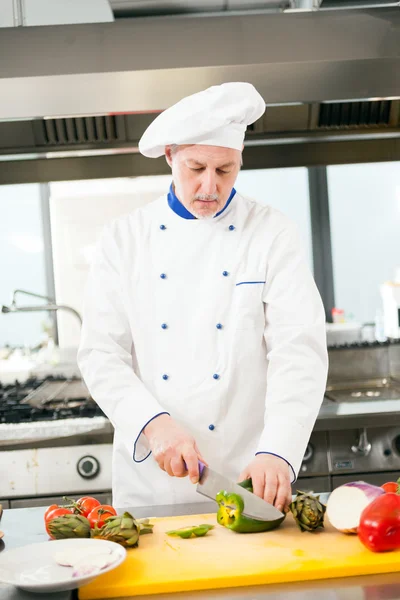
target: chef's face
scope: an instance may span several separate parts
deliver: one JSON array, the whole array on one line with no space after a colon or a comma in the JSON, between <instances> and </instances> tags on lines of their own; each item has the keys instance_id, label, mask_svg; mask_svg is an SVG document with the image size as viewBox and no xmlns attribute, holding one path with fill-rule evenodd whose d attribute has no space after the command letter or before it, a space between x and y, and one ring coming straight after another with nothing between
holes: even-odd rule
<instances>
[{"instance_id":1,"label":"chef's face","mask_svg":"<svg viewBox=\"0 0 400 600\"><path fill-rule=\"evenodd\" d=\"M176 195L186 209L199 219L210 218L223 209L229 197L240 169L242 153L235 149L213 146L191 145L184 145L180 146L166 146L166 159L172 170L173 181Z\"/></svg>"}]
</instances>

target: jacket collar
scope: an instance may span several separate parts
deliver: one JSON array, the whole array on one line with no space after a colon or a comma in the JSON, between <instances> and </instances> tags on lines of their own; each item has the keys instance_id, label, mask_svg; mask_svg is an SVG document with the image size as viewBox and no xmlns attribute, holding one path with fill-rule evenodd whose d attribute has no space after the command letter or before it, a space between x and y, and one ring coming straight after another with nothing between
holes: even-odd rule
<instances>
[{"instance_id":1,"label":"jacket collar","mask_svg":"<svg viewBox=\"0 0 400 600\"><path fill-rule=\"evenodd\" d=\"M197 219L193 214L189 212L176 196L173 187L173 183L171 183L168 195L168 203L171 209L179 216L185 219ZM231 202L237 191L233 187L231 193L225 205L222 210L217 213L214 218L222 214L227 208Z\"/></svg>"}]
</instances>

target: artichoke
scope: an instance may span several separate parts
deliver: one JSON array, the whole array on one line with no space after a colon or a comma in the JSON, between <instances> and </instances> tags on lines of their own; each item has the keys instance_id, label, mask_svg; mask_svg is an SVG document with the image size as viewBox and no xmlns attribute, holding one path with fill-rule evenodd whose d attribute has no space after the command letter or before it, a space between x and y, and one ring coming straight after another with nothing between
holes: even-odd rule
<instances>
[{"instance_id":1,"label":"artichoke","mask_svg":"<svg viewBox=\"0 0 400 600\"><path fill-rule=\"evenodd\" d=\"M142 519L136 519L136 522L139 527L139 534L142 535L150 533L153 533L154 524L152 524L148 518L144 518Z\"/></svg>"},{"instance_id":2,"label":"artichoke","mask_svg":"<svg viewBox=\"0 0 400 600\"><path fill-rule=\"evenodd\" d=\"M297 524L302 532L315 530L320 527L324 528L324 517L326 509L326 505L322 504L319 499L319 495L315 496L313 494L297 490L297 494L295 498L289 506L290 509Z\"/></svg>"},{"instance_id":3,"label":"artichoke","mask_svg":"<svg viewBox=\"0 0 400 600\"><path fill-rule=\"evenodd\" d=\"M54 539L79 538L90 538L90 524L87 518L80 515L69 514L65 514L50 520L47 525L50 536Z\"/></svg>"},{"instance_id":4,"label":"artichoke","mask_svg":"<svg viewBox=\"0 0 400 600\"><path fill-rule=\"evenodd\" d=\"M128 548L138 546L140 532L141 526L129 512L124 512L122 516L112 516L107 518L101 527L95 527L92 531L92 537L100 539L104 539L118 543ZM150 531L146 531L148 524L142 524L144 525L142 533L147 533Z\"/></svg>"}]
</instances>

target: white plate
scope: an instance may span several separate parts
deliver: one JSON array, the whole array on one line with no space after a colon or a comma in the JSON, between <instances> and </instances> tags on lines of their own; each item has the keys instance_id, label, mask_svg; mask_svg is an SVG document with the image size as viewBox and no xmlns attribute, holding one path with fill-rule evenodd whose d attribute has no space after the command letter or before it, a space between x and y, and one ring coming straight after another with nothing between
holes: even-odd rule
<instances>
[{"instance_id":1,"label":"white plate","mask_svg":"<svg viewBox=\"0 0 400 600\"><path fill-rule=\"evenodd\" d=\"M126 559L126 549L119 544L105 540L87 538L80 539L50 540L46 542L31 544L0 553L0 581L31 592L42 593L69 590L85 585L100 575L115 568ZM55 559L55 554L62 551L77 550L81 551L86 547L103 549L106 544L117 556L116 560L110 565L93 574L73 578L74 567L60 566Z\"/></svg>"}]
</instances>

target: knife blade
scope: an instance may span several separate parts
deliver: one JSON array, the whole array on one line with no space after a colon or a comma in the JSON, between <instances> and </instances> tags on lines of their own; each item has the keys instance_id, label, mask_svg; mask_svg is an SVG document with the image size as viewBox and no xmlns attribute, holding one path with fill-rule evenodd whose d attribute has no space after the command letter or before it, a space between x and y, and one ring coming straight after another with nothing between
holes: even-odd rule
<instances>
[{"instance_id":1,"label":"knife blade","mask_svg":"<svg viewBox=\"0 0 400 600\"><path fill-rule=\"evenodd\" d=\"M196 487L196 491L200 494L216 501L217 494L222 490L240 495L243 499L244 505L243 515L249 518L262 521L269 521L281 518L285 515L272 505L261 498L208 467L199 460L199 481Z\"/></svg>"}]
</instances>

